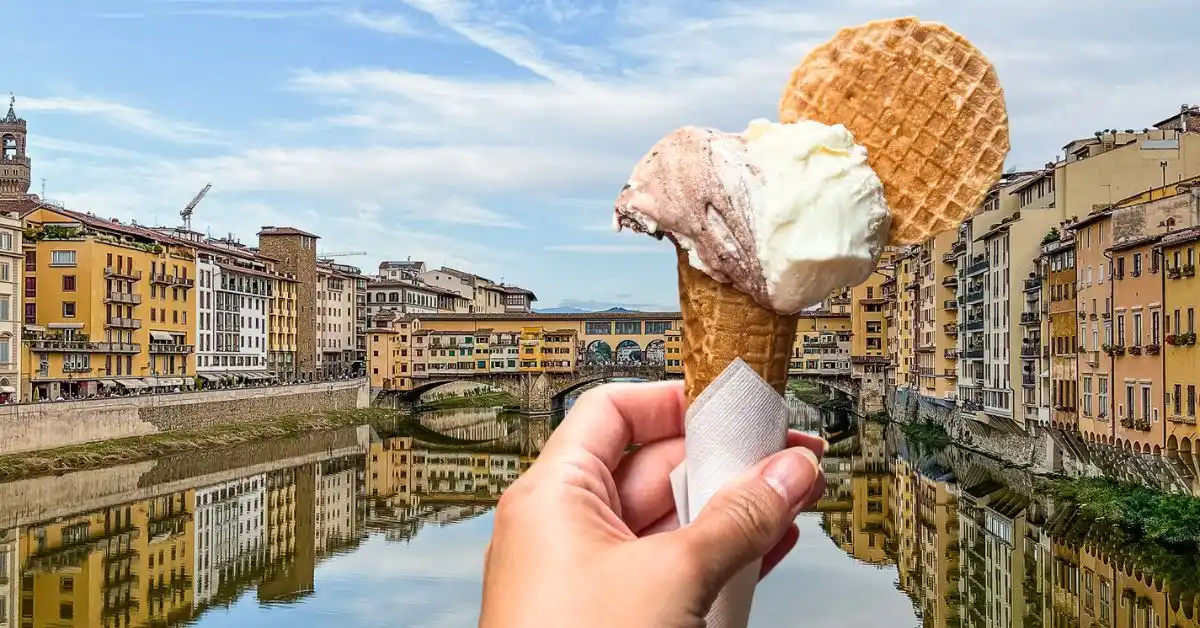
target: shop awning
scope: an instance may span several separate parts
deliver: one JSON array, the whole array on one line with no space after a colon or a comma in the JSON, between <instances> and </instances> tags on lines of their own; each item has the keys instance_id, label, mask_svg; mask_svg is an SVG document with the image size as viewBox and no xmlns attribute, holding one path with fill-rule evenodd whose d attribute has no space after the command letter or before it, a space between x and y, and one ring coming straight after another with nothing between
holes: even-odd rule
<instances>
[{"instance_id":1,"label":"shop awning","mask_svg":"<svg viewBox=\"0 0 1200 628\"><path fill-rule=\"evenodd\" d=\"M142 380L147 386L151 387L155 387L163 385L158 377L147 377Z\"/></svg>"},{"instance_id":2,"label":"shop awning","mask_svg":"<svg viewBox=\"0 0 1200 628\"><path fill-rule=\"evenodd\" d=\"M171 333L160 331L154 331L150 331L151 340L158 342L174 342L174 338Z\"/></svg>"},{"instance_id":3,"label":"shop awning","mask_svg":"<svg viewBox=\"0 0 1200 628\"><path fill-rule=\"evenodd\" d=\"M109 379L104 379L99 382L101 386L106 387L114 387L118 386L118 381Z\"/></svg>"},{"instance_id":4,"label":"shop awning","mask_svg":"<svg viewBox=\"0 0 1200 628\"><path fill-rule=\"evenodd\" d=\"M120 379L115 381L119 384L130 389L139 389L147 387L146 383L140 380L128 379Z\"/></svg>"},{"instance_id":5,"label":"shop awning","mask_svg":"<svg viewBox=\"0 0 1200 628\"><path fill-rule=\"evenodd\" d=\"M11 394L16 392L15 388L11 386L3 385L5 386L0 386L0 393L7 393Z\"/></svg>"},{"instance_id":6,"label":"shop awning","mask_svg":"<svg viewBox=\"0 0 1200 628\"><path fill-rule=\"evenodd\" d=\"M207 381L216 383L221 381L220 375L211 373L198 373L197 375L201 378Z\"/></svg>"},{"instance_id":7,"label":"shop awning","mask_svg":"<svg viewBox=\"0 0 1200 628\"><path fill-rule=\"evenodd\" d=\"M159 386L182 386L184 381L180 378L159 378Z\"/></svg>"}]
</instances>

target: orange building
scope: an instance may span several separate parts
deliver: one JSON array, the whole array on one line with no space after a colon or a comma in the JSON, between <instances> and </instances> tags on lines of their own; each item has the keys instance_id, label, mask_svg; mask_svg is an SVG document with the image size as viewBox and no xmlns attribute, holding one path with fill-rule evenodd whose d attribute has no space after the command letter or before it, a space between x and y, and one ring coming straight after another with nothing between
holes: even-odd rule
<instances>
[{"instance_id":1,"label":"orange building","mask_svg":"<svg viewBox=\"0 0 1200 628\"><path fill-rule=\"evenodd\" d=\"M1114 339L1105 349L1113 361L1113 377L1116 409L1115 434L1118 444L1132 443L1134 448L1145 453L1159 453L1165 444L1165 433L1162 409L1163 362L1161 352L1163 287L1160 261L1154 250L1162 236L1152 235L1117 242L1109 250L1113 265L1112 279Z\"/></svg>"},{"instance_id":2,"label":"orange building","mask_svg":"<svg viewBox=\"0 0 1200 628\"><path fill-rule=\"evenodd\" d=\"M1107 254L1112 245L1112 229L1111 210L1099 210L1066 226L1074 234L1076 255L1078 292L1076 301L1077 309L1079 348L1077 367L1079 378L1078 429L1085 439L1097 442L1113 443L1115 438L1112 417L1110 390L1113 360L1102 348L1112 343L1111 311L1111 283L1109 279L1109 261Z\"/></svg>"}]
</instances>

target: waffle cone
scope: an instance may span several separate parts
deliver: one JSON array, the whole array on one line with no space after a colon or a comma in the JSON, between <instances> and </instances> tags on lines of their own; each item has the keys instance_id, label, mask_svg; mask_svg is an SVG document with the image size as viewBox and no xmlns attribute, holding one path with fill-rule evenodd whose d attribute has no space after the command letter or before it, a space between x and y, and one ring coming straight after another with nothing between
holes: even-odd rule
<instances>
[{"instance_id":1,"label":"waffle cone","mask_svg":"<svg viewBox=\"0 0 1200 628\"><path fill-rule=\"evenodd\" d=\"M794 72L779 104L780 122L789 123L804 119L830 124L842 123L868 151L868 162L880 178L893 217L889 244L899 245L917 243L959 224L982 202L991 186L999 180L1009 148L1009 126L1003 92L993 65L967 39L943 25L907 18L872 22L840 31L832 40L813 49Z\"/></svg>"},{"instance_id":2,"label":"waffle cone","mask_svg":"<svg viewBox=\"0 0 1200 628\"><path fill-rule=\"evenodd\" d=\"M677 250L680 303L683 322L682 351L686 395L690 403L736 359L740 358L783 395L785 388L798 317L794 315L780 315L757 304L752 298L731 285L718 282L689 264L686 252Z\"/></svg>"}]
</instances>

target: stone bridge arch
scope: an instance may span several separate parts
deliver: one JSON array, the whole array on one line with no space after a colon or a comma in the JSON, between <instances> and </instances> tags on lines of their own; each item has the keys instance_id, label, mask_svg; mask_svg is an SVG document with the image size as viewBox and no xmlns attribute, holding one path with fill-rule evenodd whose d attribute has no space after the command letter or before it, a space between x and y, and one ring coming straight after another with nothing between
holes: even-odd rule
<instances>
[{"instance_id":1,"label":"stone bridge arch","mask_svg":"<svg viewBox=\"0 0 1200 628\"><path fill-rule=\"evenodd\" d=\"M488 387L507 393L517 399L521 399L525 392L518 379L498 378L486 375L477 377L443 378L435 378L419 384L403 394L404 400L414 403L420 402L421 396L438 388L451 383L470 383Z\"/></svg>"},{"instance_id":2,"label":"stone bridge arch","mask_svg":"<svg viewBox=\"0 0 1200 628\"><path fill-rule=\"evenodd\" d=\"M635 379L645 381L660 381L681 376L666 373L661 365L644 364L635 366L592 369L585 369L573 374L569 377L560 379L556 382L549 398L551 410L559 410L563 408L567 396L581 388L599 382L616 379Z\"/></svg>"}]
</instances>

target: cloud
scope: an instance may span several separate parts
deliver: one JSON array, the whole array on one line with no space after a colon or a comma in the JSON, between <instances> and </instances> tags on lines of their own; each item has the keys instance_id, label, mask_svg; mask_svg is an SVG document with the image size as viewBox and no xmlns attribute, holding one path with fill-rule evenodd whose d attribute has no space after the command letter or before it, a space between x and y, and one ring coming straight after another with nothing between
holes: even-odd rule
<instances>
[{"instance_id":1,"label":"cloud","mask_svg":"<svg viewBox=\"0 0 1200 628\"><path fill-rule=\"evenodd\" d=\"M99 99L58 97L38 98L21 97L20 102L21 112L61 112L84 116L105 121L114 126L150 137L184 143L209 143L216 141L216 135L213 131L194 125L161 117L147 110L124 104Z\"/></svg>"},{"instance_id":2,"label":"cloud","mask_svg":"<svg viewBox=\"0 0 1200 628\"><path fill-rule=\"evenodd\" d=\"M1172 5L1162 0L1146 3L1015 0L1003 10L976 11L959 3L918 0L819 2L799 6L784 0L751 0L739 3L652 2L582 3L536 0L515 3L456 0L403 0L402 13L341 4L276 2L175 2L181 10L334 11L332 25L405 38L424 28L435 41L421 40L434 65L410 57L334 56L327 61L306 57L278 70L280 113L244 122L284 139L274 142L252 137L217 154L137 163L136 167L85 164L86 148L76 147L50 181L76 181L73 192L99 189L97 204L113 211L171 214L208 180L217 186L200 211L219 219L239 203L261 203L277 223L297 222L344 240L354 248L377 246L379 258L411 253L404 246L481 263L527 282L547 300L624 293L630 283L645 302L673 288L673 264L649 265L641 254L664 247L630 240L563 242L562 230L600 233L631 167L659 137L683 123L738 130L754 117L773 117L784 80L808 50L844 25L906 12L945 22L972 38L996 63L1006 90L1014 138L1010 165L1034 168L1053 158L1067 141L1107 127L1145 127L1177 110L1195 86L1168 59L1185 59L1196 47L1183 34L1161 30L1154 18ZM194 139L208 135L132 107L104 113L109 121ZM587 253L626 253L606 259L602 277ZM408 234L441 236L426 246ZM499 237L483 230L504 227ZM227 138L239 130L220 129Z\"/></svg>"},{"instance_id":3,"label":"cloud","mask_svg":"<svg viewBox=\"0 0 1200 628\"><path fill-rule=\"evenodd\" d=\"M663 253L668 249L660 246L624 244L564 244L547 246L546 250L552 251L574 253L594 253L598 254L623 253Z\"/></svg>"}]
</instances>

